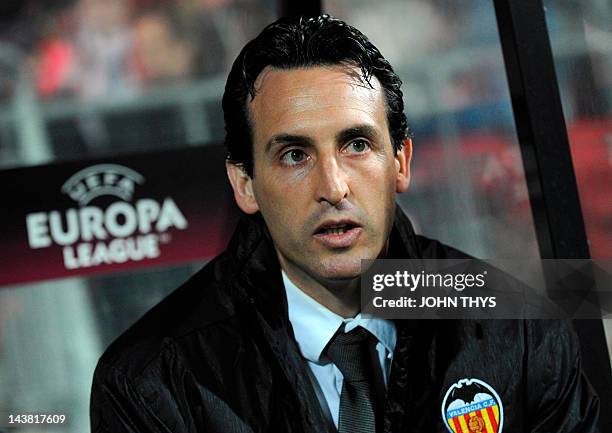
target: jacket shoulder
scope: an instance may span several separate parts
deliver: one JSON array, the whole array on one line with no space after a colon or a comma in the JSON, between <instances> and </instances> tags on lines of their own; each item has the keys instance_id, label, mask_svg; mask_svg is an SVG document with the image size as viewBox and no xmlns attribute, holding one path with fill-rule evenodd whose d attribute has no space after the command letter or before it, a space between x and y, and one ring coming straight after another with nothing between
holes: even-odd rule
<instances>
[{"instance_id":1,"label":"jacket shoulder","mask_svg":"<svg viewBox=\"0 0 612 433\"><path fill-rule=\"evenodd\" d=\"M227 258L222 254L211 261L181 286L175 290L146 313L111 344L100 358L97 369L99 374L104 370L116 370L132 377L138 376L150 363L159 358L171 357L175 344L192 334L207 328L230 323L235 314L235 307L231 293L231 271L228 267Z\"/></svg>"}]
</instances>

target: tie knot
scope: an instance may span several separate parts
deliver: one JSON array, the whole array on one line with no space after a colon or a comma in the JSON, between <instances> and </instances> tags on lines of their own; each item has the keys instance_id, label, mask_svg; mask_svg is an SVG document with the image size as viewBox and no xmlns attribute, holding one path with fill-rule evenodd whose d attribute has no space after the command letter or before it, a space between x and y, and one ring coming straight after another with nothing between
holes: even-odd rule
<instances>
[{"instance_id":1,"label":"tie knot","mask_svg":"<svg viewBox=\"0 0 612 433\"><path fill-rule=\"evenodd\" d=\"M344 332L344 327L342 327L336 333L330 342L327 349L327 355L342 373L344 380L350 382L370 380L372 364L369 346L371 334L362 327L358 327L347 333Z\"/></svg>"}]
</instances>

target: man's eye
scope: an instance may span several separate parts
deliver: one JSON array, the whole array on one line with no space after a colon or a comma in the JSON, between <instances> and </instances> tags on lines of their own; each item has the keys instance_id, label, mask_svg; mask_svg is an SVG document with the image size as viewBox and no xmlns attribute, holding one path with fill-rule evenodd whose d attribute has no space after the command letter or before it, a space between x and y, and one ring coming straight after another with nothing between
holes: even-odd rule
<instances>
[{"instance_id":1,"label":"man's eye","mask_svg":"<svg viewBox=\"0 0 612 433\"><path fill-rule=\"evenodd\" d=\"M282 162L288 165L296 165L301 163L308 159L308 155L301 150L297 149L293 149L283 154L281 158Z\"/></svg>"},{"instance_id":2,"label":"man's eye","mask_svg":"<svg viewBox=\"0 0 612 433\"><path fill-rule=\"evenodd\" d=\"M371 147L369 142L365 140L361 139L357 139L350 142L346 148L346 153L357 154L367 152L370 148Z\"/></svg>"}]
</instances>

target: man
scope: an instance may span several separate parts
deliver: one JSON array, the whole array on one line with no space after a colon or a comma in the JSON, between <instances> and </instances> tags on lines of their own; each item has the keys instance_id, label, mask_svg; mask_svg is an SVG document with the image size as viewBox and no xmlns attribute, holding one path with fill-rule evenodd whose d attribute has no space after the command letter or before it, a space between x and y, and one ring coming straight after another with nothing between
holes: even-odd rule
<instances>
[{"instance_id":1,"label":"man","mask_svg":"<svg viewBox=\"0 0 612 433\"><path fill-rule=\"evenodd\" d=\"M223 99L229 154L227 170L237 203L244 214L226 251L141 319L109 348L98 363L92 391L92 432L421 432L470 431L475 426L486 432L594 432L599 404L582 372L576 338L564 322L502 321L390 321L360 315L359 279L362 259L389 258L464 258L464 254L414 233L409 220L395 205L395 195L409 188L411 145L403 109L401 82L383 56L359 31L338 20L325 16L312 19L283 19L271 25L245 47L233 65Z\"/></svg>"}]
</instances>

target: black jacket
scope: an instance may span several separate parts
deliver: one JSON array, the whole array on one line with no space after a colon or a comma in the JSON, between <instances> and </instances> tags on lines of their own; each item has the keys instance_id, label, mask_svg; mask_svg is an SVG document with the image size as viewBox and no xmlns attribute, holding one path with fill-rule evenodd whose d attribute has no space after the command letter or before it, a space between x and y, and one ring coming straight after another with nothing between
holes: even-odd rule
<instances>
[{"instance_id":1,"label":"black jacket","mask_svg":"<svg viewBox=\"0 0 612 433\"><path fill-rule=\"evenodd\" d=\"M91 399L91 432L170 432L175 433L198 432L222 433L245 432L330 432L309 378L306 364L299 353L288 318L286 301L278 262L266 228L260 216L245 217L239 224L227 250L150 311L109 347L99 361L94 377ZM385 432L448 432L442 420L441 404L449 387L462 378L477 378L496 390L503 407L503 433L543 432L594 433L598 409L598 400L581 370L578 343L570 325L563 321L441 320L419 321L397 321L398 338L390 374L384 417ZM398 210L391 236L391 249L394 257L429 258L460 258L463 254L437 242L415 234L408 219Z\"/></svg>"}]
</instances>

